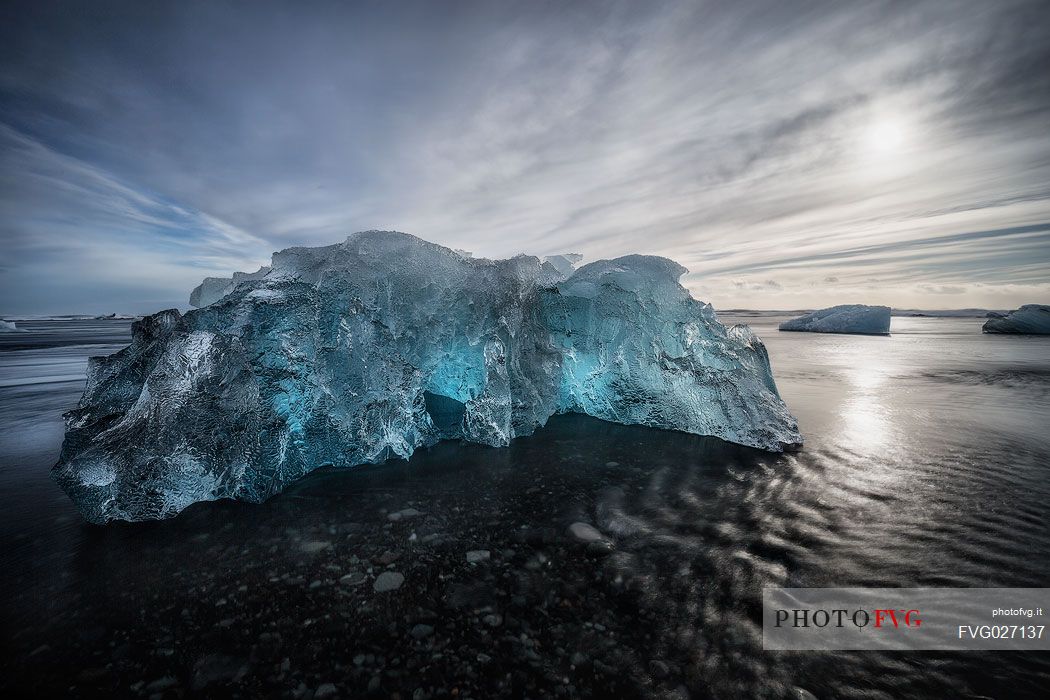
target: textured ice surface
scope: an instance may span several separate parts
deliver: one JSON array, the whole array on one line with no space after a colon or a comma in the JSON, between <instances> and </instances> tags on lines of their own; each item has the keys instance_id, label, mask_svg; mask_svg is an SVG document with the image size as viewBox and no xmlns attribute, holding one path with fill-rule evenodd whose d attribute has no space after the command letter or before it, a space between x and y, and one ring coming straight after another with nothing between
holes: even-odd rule
<instances>
[{"instance_id":1,"label":"textured ice surface","mask_svg":"<svg viewBox=\"0 0 1050 700\"><path fill-rule=\"evenodd\" d=\"M779 329L783 331L799 331L829 333L867 334L889 334L891 318L890 308L886 306L848 305L840 305L816 311L780 324Z\"/></svg>"},{"instance_id":2,"label":"textured ice surface","mask_svg":"<svg viewBox=\"0 0 1050 700\"><path fill-rule=\"evenodd\" d=\"M90 361L88 384L79 406L67 415L67 434L54 476L90 521L166 518L197 501L228 497L259 502L320 465L351 466L411 455L414 450L448 437L499 447L533 431L557 412L580 412L611 421L680 430L774 451L802 443L796 423L777 394L764 345L746 326L723 327L707 304L695 300L676 282L685 269L665 258L633 256L593 263L575 271L527 255L499 261L470 258L403 233L363 231L340 244L319 248L291 248L274 254L271 271L258 279L243 278L227 295L183 316L171 309L134 323L132 344L120 353Z\"/></svg>"},{"instance_id":3,"label":"textured ice surface","mask_svg":"<svg viewBox=\"0 0 1050 700\"><path fill-rule=\"evenodd\" d=\"M202 283L192 290L190 297L190 305L197 307L203 307L215 302L230 293L240 282L262 278L270 271L270 267L264 266L253 273L235 272L231 278L205 278Z\"/></svg>"},{"instance_id":4,"label":"textured ice surface","mask_svg":"<svg viewBox=\"0 0 1050 700\"><path fill-rule=\"evenodd\" d=\"M1027 304L1003 316L991 317L983 326L983 332L988 333L1019 334L1050 334L1050 305Z\"/></svg>"}]
</instances>

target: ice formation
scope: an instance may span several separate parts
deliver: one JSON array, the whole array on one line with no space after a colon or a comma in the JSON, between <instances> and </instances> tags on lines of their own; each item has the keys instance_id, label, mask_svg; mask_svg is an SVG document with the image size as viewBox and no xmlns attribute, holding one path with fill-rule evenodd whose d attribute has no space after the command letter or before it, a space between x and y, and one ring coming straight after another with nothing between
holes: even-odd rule
<instances>
[{"instance_id":1,"label":"ice formation","mask_svg":"<svg viewBox=\"0 0 1050 700\"><path fill-rule=\"evenodd\" d=\"M813 312L780 324L779 331L798 331L828 333L863 334L885 335L889 333L891 317L890 308L886 306L848 305L840 305Z\"/></svg>"},{"instance_id":2,"label":"ice formation","mask_svg":"<svg viewBox=\"0 0 1050 700\"><path fill-rule=\"evenodd\" d=\"M205 278L190 294L190 305L197 307L207 306L230 293L240 282L262 278L270 271L270 267L264 266L253 273L235 272L231 278L219 278L211 277Z\"/></svg>"},{"instance_id":3,"label":"ice formation","mask_svg":"<svg viewBox=\"0 0 1050 700\"><path fill-rule=\"evenodd\" d=\"M131 346L109 357L93 358L83 399L67 416L67 433L54 476L90 521L168 518L194 502L225 497L260 502L308 472L323 465L348 466L410 456L415 449L449 437L498 447L535 430L557 412L580 412L611 421L685 431L773 451L802 444L796 423L777 393L765 347L747 326L723 327L710 306L693 299L677 281L685 269L665 258L634 255L596 262L576 270L528 256L496 261L469 257L405 234L373 231L354 234L341 244L318 248L291 248L274 254L271 269L259 278L244 277L226 294L187 314L166 310L135 322Z\"/></svg>"},{"instance_id":4,"label":"ice formation","mask_svg":"<svg viewBox=\"0 0 1050 700\"><path fill-rule=\"evenodd\" d=\"M986 333L1009 334L1050 334L1050 305L1027 304L1005 315L997 315L988 319L983 326L982 330Z\"/></svg>"},{"instance_id":5,"label":"ice formation","mask_svg":"<svg viewBox=\"0 0 1050 700\"><path fill-rule=\"evenodd\" d=\"M558 272L561 277L566 278L572 275L576 264L584 257L580 254L574 253L569 254L545 256L542 262L551 264Z\"/></svg>"},{"instance_id":6,"label":"ice formation","mask_svg":"<svg viewBox=\"0 0 1050 700\"><path fill-rule=\"evenodd\" d=\"M16 323L0 319L0 332L19 332L23 330L16 327Z\"/></svg>"}]
</instances>

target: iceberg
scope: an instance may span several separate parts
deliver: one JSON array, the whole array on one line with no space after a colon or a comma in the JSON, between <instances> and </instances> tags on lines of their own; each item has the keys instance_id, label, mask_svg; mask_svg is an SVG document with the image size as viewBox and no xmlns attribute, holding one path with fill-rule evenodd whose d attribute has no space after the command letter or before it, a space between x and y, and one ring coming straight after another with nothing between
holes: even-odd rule
<instances>
[{"instance_id":1,"label":"iceberg","mask_svg":"<svg viewBox=\"0 0 1050 700\"><path fill-rule=\"evenodd\" d=\"M24 330L17 328L16 322L12 322L0 319L0 333L11 332L21 332Z\"/></svg>"},{"instance_id":2,"label":"iceberg","mask_svg":"<svg viewBox=\"0 0 1050 700\"><path fill-rule=\"evenodd\" d=\"M93 316L94 320L135 320L140 317L130 315L114 313L99 315L94 317Z\"/></svg>"},{"instance_id":3,"label":"iceberg","mask_svg":"<svg viewBox=\"0 0 1050 700\"><path fill-rule=\"evenodd\" d=\"M889 334L891 315L891 310L888 306L841 305L819 310L785 322L780 324L779 331L797 331L827 333L862 334L883 335Z\"/></svg>"},{"instance_id":4,"label":"iceberg","mask_svg":"<svg viewBox=\"0 0 1050 700\"><path fill-rule=\"evenodd\" d=\"M1010 334L1050 334L1050 305L1027 304L1006 314L989 314L989 318L982 327L983 333Z\"/></svg>"},{"instance_id":5,"label":"iceberg","mask_svg":"<svg viewBox=\"0 0 1050 700\"><path fill-rule=\"evenodd\" d=\"M998 312L977 308L951 309L937 309L933 310L921 309L904 309L892 308L892 316L903 317L953 318L979 318L990 317Z\"/></svg>"},{"instance_id":6,"label":"iceberg","mask_svg":"<svg viewBox=\"0 0 1050 700\"><path fill-rule=\"evenodd\" d=\"M696 300L677 281L686 269L665 258L633 255L574 268L568 255L554 262L523 255L506 260L471 258L404 233L371 231L352 234L343 243L319 248L291 248L275 253L269 270L261 276L241 276L233 287L197 296L208 304L184 314L168 309L134 322L132 344L114 355L90 359L84 396L66 418L66 436L53 476L90 522L169 518L194 502L224 498L260 502L319 466L347 467L403 457L446 438L499 447L542 426L554 413L579 412L610 421L684 431L776 452L802 445L797 424L777 392L765 347L747 326L723 327L709 305Z\"/></svg>"}]
</instances>

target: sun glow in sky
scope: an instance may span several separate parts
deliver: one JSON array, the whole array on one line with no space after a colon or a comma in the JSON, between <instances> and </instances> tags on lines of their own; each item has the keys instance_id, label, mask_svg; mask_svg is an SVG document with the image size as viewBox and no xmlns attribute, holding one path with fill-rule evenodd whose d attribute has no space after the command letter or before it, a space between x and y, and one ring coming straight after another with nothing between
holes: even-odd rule
<instances>
[{"instance_id":1,"label":"sun glow in sky","mask_svg":"<svg viewBox=\"0 0 1050 700\"><path fill-rule=\"evenodd\" d=\"M1050 8L1038 0L884 3L666 2L458 0L454 2L304 3L258 0L248 11L231 2L98 0L88 3L10 0L0 28L0 314L146 312L185 304L200 278L256 269L281 247L335 243L358 229L395 229L485 257L580 252L586 261L633 253L664 255L690 269L682 284L717 308L798 309L850 302L924 308L1008 308L1050 300Z\"/></svg>"},{"instance_id":2,"label":"sun glow in sky","mask_svg":"<svg viewBox=\"0 0 1050 700\"><path fill-rule=\"evenodd\" d=\"M891 155L899 153L905 145L908 136L906 123L901 118L885 117L877 120L870 125L863 137L864 143L868 150L878 155Z\"/></svg>"}]
</instances>

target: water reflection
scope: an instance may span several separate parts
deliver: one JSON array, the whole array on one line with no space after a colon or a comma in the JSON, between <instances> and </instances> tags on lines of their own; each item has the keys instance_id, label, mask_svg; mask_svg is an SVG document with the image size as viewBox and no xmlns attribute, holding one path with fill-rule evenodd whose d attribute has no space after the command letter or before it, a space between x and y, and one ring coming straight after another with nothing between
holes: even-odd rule
<instances>
[{"instance_id":1,"label":"water reflection","mask_svg":"<svg viewBox=\"0 0 1050 700\"><path fill-rule=\"evenodd\" d=\"M874 339L783 334L759 328L768 345L779 388L801 424L807 447L797 454L771 455L697 437L566 416L502 451L447 442L410 460L356 470L319 472L266 504L200 503L173 521L143 525L85 526L47 477L61 433L59 414L77 398L69 383L3 387L2 475L10 506L0 516L6 540L0 606L8 636L1 685L58 693L76 684L87 691L129 695L132 683L172 680L187 692L205 670L245 695L293 695L331 680L347 695L378 682L379 694L472 690L475 697L564 694L600 697L785 697L801 686L821 698L963 697L982 696L1041 697L1050 680L1047 655L768 653L762 650L759 607L764 586L1040 586L1050 579L1050 448L1045 380L1050 373L1045 345L941 332ZM606 540L593 547L580 545L565 534L574 521L594 524ZM383 571L399 571L405 583L395 594L377 594L371 586ZM468 563L466 551L489 551L485 564ZM433 628L418 639L411 635L417 624Z\"/></svg>"},{"instance_id":2,"label":"water reflection","mask_svg":"<svg viewBox=\"0 0 1050 700\"><path fill-rule=\"evenodd\" d=\"M886 410L877 404L873 404L870 396L863 396L849 400L842 409L842 435L845 440L858 448L868 452L887 442L889 438L889 423Z\"/></svg>"}]
</instances>

